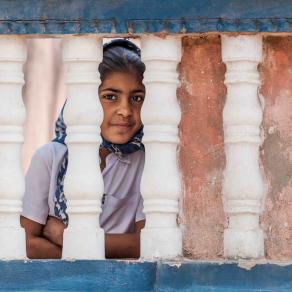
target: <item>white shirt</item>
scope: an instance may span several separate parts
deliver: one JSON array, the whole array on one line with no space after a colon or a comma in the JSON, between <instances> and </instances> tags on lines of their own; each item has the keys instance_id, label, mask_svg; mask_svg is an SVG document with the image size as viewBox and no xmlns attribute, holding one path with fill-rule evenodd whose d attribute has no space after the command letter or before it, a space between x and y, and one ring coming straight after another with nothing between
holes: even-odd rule
<instances>
[{"instance_id":1,"label":"white shirt","mask_svg":"<svg viewBox=\"0 0 292 292\"><path fill-rule=\"evenodd\" d=\"M105 233L129 233L134 232L135 222L146 219L143 213L143 200L140 191L140 182L144 166L145 154L143 151L139 151L126 155L121 158L111 152L106 158L106 165L102 173L104 181L104 193L106 194L100 217L100 226L104 229ZM25 179L25 193L23 199L23 207L22 216L44 225L46 224L48 215L56 217L54 211L54 199L56 188L56 182L59 168L67 149L65 145L55 142L51 142L38 149L32 158L30 166Z\"/></svg>"}]
</instances>

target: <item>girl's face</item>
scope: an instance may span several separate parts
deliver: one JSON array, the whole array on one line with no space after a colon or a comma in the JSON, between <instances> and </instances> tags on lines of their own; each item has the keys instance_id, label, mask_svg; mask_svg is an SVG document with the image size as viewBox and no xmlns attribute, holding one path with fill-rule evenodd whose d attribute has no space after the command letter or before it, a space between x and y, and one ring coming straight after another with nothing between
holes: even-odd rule
<instances>
[{"instance_id":1,"label":"girl's face","mask_svg":"<svg viewBox=\"0 0 292 292\"><path fill-rule=\"evenodd\" d=\"M107 140L115 144L123 144L129 141L140 128L142 125L140 114L145 95L145 88L140 79L134 73L114 72L104 79L99 88L99 96L102 107L103 107L104 117L101 127L101 135Z\"/></svg>"}]
</instances>

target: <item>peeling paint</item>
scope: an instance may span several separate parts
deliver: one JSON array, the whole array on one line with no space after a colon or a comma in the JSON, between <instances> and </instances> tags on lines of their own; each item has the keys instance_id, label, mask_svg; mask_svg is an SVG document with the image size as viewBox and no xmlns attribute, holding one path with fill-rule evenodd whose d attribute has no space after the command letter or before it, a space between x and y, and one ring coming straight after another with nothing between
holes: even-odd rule
<instances>
[{"instance_id":1,"label":"peeling paint","mask_svg":"<svg viewBox=\"0 0 292 292\"><path fill-rule=\"evenodd\" d=\"M290 161L287 147L288 147L286 138L281 136L280 130L274 127L269 127L267 135L263 145L264 153L263 157L262 157L266 175L270 178L270 182L272 186L271 195L274 199L282 192L284 188L288 187L291 182L292 178L292 161ZM271 128L273 129L271 134L268 132L271 132Z\"/></svg>"},{"instance_id":2,"label":"peeling paint","mask_svg":"<svg viewBox=\"0 0 292 292\"><path fill-rule=\"evenodd\" d=\"M225 98L226 89L223 83L225 70L225 66L221 61L221 49L220 38L217 34L209 37L183 37L183 54L180 69L181 86L178 90L178 98L181 106L182 116L180 127L180 134L181 142L179 150L180 166L182 172L183 196L180 203L181 207L180 219L182 223L184 256L194 259L212 259L223 258L223 233L225 222L225 217L223 209L221 187L223 172L225 165L225 159L222 122L222 114Z\"/></svg>"},{"instance_id":3,"label":"peeling paint","mask_svg":"<svg viewBox=\"0 0 292 292\"><path fill-rule=\"evenodd\" d=\"M238 264L238 268L239 267L246 270L250 270L254 267L255 267L257 263L252 261L247 261L239 260Z\"/></svg>"},{"instance_id":4,"label":"peeling paint","mask_svg":"<svg viewBox=\"0 0 292 292\"><path fill-rule=\"evenodd\" d=\"M253 2L252 9L247 1L233 0L230 6L230 0L215 1L211 0L202 0L192 1L188 0L172 1L171 3L167 0L141 0L137 1L131 0L113 1L79 0L72 1L66 0L61 2L56 0L45 1L39 0L29 0L24 7L15 1L2 0L0 6L0 34L98 34L139 34L143 33L174 34L217 32L292 32L292 17L286 12L292 9L291 1L287 0L270 1L260 0Z\"/></svg>"},{"instance_id":5,"label":"peeling paint","mask_svg":"<svg viewBox=\"0 0 292 292\"><path fill-rule=\"evenodd\" d=\"M265 56L262 64L260 67L261 77L263 81L260 92L265 98L265 102L264 117L262 125L263 132L265 139L261 147L261 159L262 167L265 173L268 186L268 190L265 203L263 215L261 217L261 223L265 232L265 250L267 259L280 260L292 260L292 230L291 226L292 222L292 133L291 129L292 117L292 77L291 73L292 63L292 36L280 37L270 37L265 38L264 45Z\"/></svg>"}]
</instances>

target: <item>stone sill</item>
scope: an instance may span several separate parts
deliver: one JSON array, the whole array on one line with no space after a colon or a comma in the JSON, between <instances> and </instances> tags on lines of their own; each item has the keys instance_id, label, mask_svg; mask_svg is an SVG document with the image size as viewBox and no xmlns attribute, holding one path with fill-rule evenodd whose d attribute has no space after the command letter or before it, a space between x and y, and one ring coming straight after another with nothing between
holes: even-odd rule
<instances>
[{"instance_id":1,"label":"stone sill","mask_svg":"<svg viewBox=\"0 0 292 292\"><path fill-rule=\"evenodd\" d=\"M113 1L79 0L70 1L44 0L25 0L25 9L16 1L0 1L0 34L10 35L39 34L43 35L66 34L102 34L111 35L120 34L163 33L176 34L216 32L291 32L292 17L290 12L292 5L290 0L267 1L259 0L253 2L238 0L222 0L218 1L206 0L180 0L179 2L166 0L135 0ZM33 7L32 10L26 7Z\"/></svg>"},{"instance_id":2,"label":"stone sill","mask_svg":"<svg viewBox=\"0 0 292 292\"><path fill-rule=\"evenodd\" d=\"M292 291L292 263L287 263L243 262L203 262L190 260L171 262L149 262L118 260L78 260L74 261L52 260L30 260L28 261L0 261L0 291L6 291L10 290L25 291L38 290L79 291L193 291Z\"/></svg>"}]
</instances>

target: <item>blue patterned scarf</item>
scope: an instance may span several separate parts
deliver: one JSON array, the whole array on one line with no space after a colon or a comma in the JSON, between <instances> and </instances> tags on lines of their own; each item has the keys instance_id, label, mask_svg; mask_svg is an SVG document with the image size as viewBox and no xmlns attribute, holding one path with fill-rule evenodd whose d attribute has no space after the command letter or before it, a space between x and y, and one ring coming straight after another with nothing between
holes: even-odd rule
<instances>
[{"instance_id":1,"label":"blue patterned scarf","mask_svg":"<svg viewBox=\"0 0 292 292\"><path fill-rule=\"evenodd\" d=\"M67 150L61 163L57 177L56 189L54 199L54 211L56 216L61 219L66 226L68 225L68 215L66 212L67 207L66 202L67 202L64 193L64 180L68 164L68 150ZM115 144L110 142L106 140L102 137L102 142L100 147L104 148L117 155L120 157L127 154L133 153L140 150L145 152L144 146L142 142L143 132L143 125L137 132L131 139L131 140L124 144ZM55 130L56 138L51 141L60 143L66 146L65 141L66 135L66 125L63 118L63 113L66 101L55 124Z\"/></svg>"}]
</instances>

